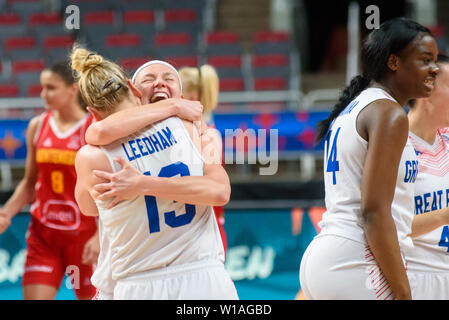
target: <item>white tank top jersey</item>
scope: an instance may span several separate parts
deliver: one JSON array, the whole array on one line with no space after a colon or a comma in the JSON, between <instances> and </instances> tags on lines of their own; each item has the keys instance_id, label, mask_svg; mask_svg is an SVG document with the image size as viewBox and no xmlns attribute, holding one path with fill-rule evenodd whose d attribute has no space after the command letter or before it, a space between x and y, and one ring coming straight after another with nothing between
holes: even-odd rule
<instances>
[{"instance_id":1,"label":"white tank top jersey","mask_svg":"<svg viewBox=\"0 0 449 320\"><path fill-rule=\"evenodd\" d=\"M112 279L117 280L134 274L161 268L199 261L218 260L224 264L224 251L212 206L194 205L148 196L138 196L131 200L122 202L108 211L103 201L97 201L99 215L111 249L111 257ZM181 120L176 117L171 117L146 128L136 133L102 148L109 159L114 172L120 171L121 166L112 160L121 156L144 174L159 177L202 176L204 161Z\"/></svg>"},{"instance_id":2,"label":"white tank top jersey","mask_svg":"<svg viewBox=\"0 0 449 320\"><path fill-rule=\"evenodd\" d=\"M323 215L322 220L319 225L322 229L320 234L330 234L337 235L366 244L364 233L360 208L361 200L361 179L368 146L368 142L361 137L357 131L356 126L357 118L362 109L374 101L382 99L397 101L385 91L378 88L368 88L361 92L341 113L333 122L325 139L324 154L324 168L325 202L327 210ZM414 209L413 205L414 183L417 172L417 160L413 147L408 139L400 160L394 198L392 202L391 211L397 229L399 243L402 254L414 247L410 235Z\"/></svg>"},{"instance_id":3,"label":"white tank top jersey","mask_svg":"<svg viewBox=\"0 0 449 320\"><path fill-rule=\"evenodd\" d=\"M100 252L98 257L96 266L93 274L91 278L91 283L99 290L106 294L112 296L114 291L115 282L112 278L111 263L111 252L108 238L104 231L102 220L98 218L98 228L100 247Z\"/></svg>"},{"instance_id":4,"label":"white tank top jersey","mask_svg":"<svg viewBox=\"0 0 449 320\"><path fill-rule=\"evenodd\" d=\"M442 209L448 207L449 201L449 129L439 129L434 142L432 146L414 134L410 132L410 138L417 154L418 162L418 174L415 186L415 215L425 214L431 211ZM449 272L449 226L445 225L413 239L414 245L414 250L410 252L406 258L409 271L427 272L429 271L438 272Z\"/></svg>"}]
</instances>

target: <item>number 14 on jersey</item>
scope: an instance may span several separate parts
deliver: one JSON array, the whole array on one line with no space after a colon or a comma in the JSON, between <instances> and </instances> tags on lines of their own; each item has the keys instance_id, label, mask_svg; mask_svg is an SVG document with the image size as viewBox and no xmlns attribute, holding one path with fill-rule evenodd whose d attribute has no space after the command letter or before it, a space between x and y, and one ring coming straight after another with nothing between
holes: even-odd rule
<instances>
[{"instance_id":1,"label":"number 14 on jersey","mask_svg":"<svg viewBox=\"0 0 449 320\"><path fill-rule=\"evenodd\" d=\"M326 153L325 157L326 161L326 172L331 173L332 173L332 179L334 186L336 183L336 174L339 170L339 162L337 159L337 141L339 133L341 128L339 127L336 131L333 137L332 136L332 130L330 130L327 136L326 141ZM329 151L329 147L331 144L330 153Z\"/></svg>"}]
</instances>

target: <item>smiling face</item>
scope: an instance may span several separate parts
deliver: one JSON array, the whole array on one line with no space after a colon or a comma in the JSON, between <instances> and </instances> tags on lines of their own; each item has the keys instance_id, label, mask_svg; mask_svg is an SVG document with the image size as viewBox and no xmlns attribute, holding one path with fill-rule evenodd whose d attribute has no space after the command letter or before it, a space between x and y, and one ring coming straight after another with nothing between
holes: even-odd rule
<instances>
[{"instance_id":1,"label":"smiling face","mask_svg":"<svg viewBox=\"0 0 449 320\"><path fill-rule=\"evenodd\" d=\"M396 76L402 90L407 93L407 96L414 98L429 97L434 89L436 77L439 71L436 61L438 54L438 49L434 38L426 34L418 34L415 38L401 53L398 60L398 66L396 72Z\"/></svg>"},{"instance_id":2,"label":"smiling face","mask_svg":"<svg viewBox=\"0 0 449 320\"><path fill-rule=\"evenodd\" d=\"M181 98L181 89L177 74L173 69L166 65L158 63L152 64L141 70L137 76L134 82L136 86L142 93L142 103L153 103L164 99L173 98Z\"/></svg>"}]
</instances>

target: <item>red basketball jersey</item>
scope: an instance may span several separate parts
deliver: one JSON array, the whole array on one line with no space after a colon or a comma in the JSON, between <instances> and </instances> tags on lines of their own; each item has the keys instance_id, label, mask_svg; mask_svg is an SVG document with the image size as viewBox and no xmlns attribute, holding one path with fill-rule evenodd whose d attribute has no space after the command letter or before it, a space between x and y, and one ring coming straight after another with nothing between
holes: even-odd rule
<instances>
[{"instance_id":1,"label":"red basketball jersey","mask_svg":"<svg viewBox=\"0 0 449 320\"><path fill-rule=\"evenodd\" d=\"M70 129L61 133L56 124L51 112L47 112L36 134L34 142L36 149L36 160L38 171L38 176L35 188L36 192L36 196L30 210L33 216L38 219L41 223L48 227L60 230L82 231L96 227L96 222L94 217L88 217L83 215L78 207L74 195L76 180L76 173L74 165L76 153L85 143L85 131L94 119L88 114Z\"/></svg>"}]
</instances>

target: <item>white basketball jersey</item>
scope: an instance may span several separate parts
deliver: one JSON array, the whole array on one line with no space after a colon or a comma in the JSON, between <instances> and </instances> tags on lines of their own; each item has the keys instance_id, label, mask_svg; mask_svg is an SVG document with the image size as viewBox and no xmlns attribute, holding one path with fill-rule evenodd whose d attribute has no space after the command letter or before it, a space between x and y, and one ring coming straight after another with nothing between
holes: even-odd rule
<instances>
[{"instance_id":1,"label":"white basketball jersey","mask_svg":"<svg viewBox=\"0 0 449 320\"><path fill-rule=\"evenodd\" d=\"M410 132L410 138L417 153L419 173L415 185L415 215L430 213L428 212L441 209L448 207L449 199L449 129L439 129L434 142L432 146L417 136ZM449 272L449 226L446 225L427 233L413 239L414 245L414 250L409 253L407 257L409 271L424 271Z\"/></svg>"},{"instance_id":2,"label":"white basketball jersey","mask_svg":"<svg viewBox=\"0 0 449 320\"><path fill-rule=\"evenodd\" d=\"M342 236L359 242L366 243L360 210L361 200L361 179L368 146L368 142L361 137L357 131L357 118L361 110L374 101L384 99L395 101L388 93L381 89L375 88L368 88L360 93L341 113L332 123L325 141L324 154L324 167L325 201L327 210L323 215L320 225L322 229L321 234L332 234ZM413 147L408 140L401 157L398 170L395 192L391 208L392 215L397 229L399 242L402 253L408 248L413 248L413 244L409 235L411 231L411 224L413 216L413 186L417 171L417 161Z\"/></svg>"},{"instance_id":3,"label":"white basketball jersey","mask_svg":"<svg viewBox=\"0 0 449 320\"><path fill-rule=\"evenodd\" d=\"M110 243L112 274L113 280L122 279L129 275L159 268L204 260L218 260L224 263L224 251L215 217L211 206L206 206L187 204L149 196L138 196L131 200L122 202L110 210L101 202L97 202L100 218ZM108 157L115 172L122 168L113 159L120 157L128 161L143 174L159 177L203 176L203 159L193 143L182 121L176 117L172 117L146 128L139 132L102 148Z\"/></svg>"},{"instance_id":4,"label":"white basketball jersey","mask_svg":"<svg viewBox=\"0 0 449 320\"><path fill-rule=\"evenodd\" d=\"M103 225L101 219L98 219L98 228L100 248L100 252L98 257L96 266L93 274L91 278L91 283L99 290L106 294L112 296L114 291L115 282L112 278L111 263L111 251L109 241L104 231Z\"/></svg>"}]
</instances>

